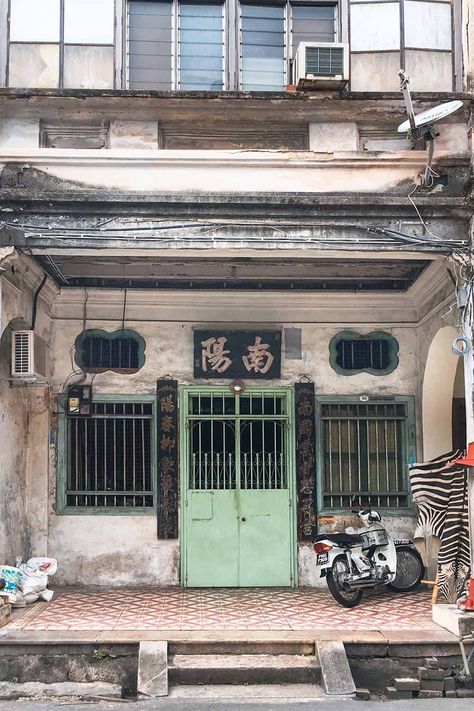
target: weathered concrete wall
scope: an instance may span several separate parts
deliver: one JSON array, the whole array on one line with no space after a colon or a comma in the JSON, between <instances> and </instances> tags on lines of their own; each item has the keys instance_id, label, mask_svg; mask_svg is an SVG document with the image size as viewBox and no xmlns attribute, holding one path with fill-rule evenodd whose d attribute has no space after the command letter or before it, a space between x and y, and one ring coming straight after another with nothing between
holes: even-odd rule
<instances>
[{"instance_id":1,"label":"weathered concrete wall","mask_svg":"<svg viewBox=\"0 0 474 711\"><path fill-rule=\"evenodd\" d=\"M48 552L60 561L57 582L72 584L177 584L179 580L179 543L156 540L156 515L131 516L105 515L56 515L54 497L56 478L54 455L51 460L50 483L50 516ZM266 328L291 326L302 328L302 360L282 360L282 378L273 384L292 385L303 373L315 380L318 394L418 395L417 365L417 334L414 328L382 326L397 338L400 344L400 365L393 373L382 377L365 374L347 377L335 373L330 366L328 346L331 338L349 323L330 327L293 323L264 324ZM112 394L155 393L157 377L170 374L181 383L195 383L193 376L193 326L198 327L204 323L182 323L159 321L162 315L157 303L154 312L155 321L126 320L126 327L136 329L146 340L146 363L137 374L124 375L108 372L94 377L94 392ZM54 319L52 335L52 404L71 371L70 349L83 327L82 319L62 319ZM301 548L300 555L301 584L316 585L311 560L311 551ZM112 331L121 326L119 322L87 318L86 327ZM390 518L390 524L399 535L411 534L410 519ZM346 517L334 517L333 530L349 525ZM249 325L259 318L258 307L247 309ZM133 312L134 294L129 292L127 310ZM371 324L370 328L358 329L364 333L378 328ZM218 319L219 307L215 306L215 314ZM189 298L185 293L181 298L185 301Z\"/></svg>"},{"instance_id":2,"label":"weathered concrete wall","mask_svg":"<svg viewBox=\"0 0 474 711\"><path fill-rule=\"evenodd\" d=\"M171 585L179 583L179 543L156 540L156 515L60 515L55 512L56 476L57 396L71 372L70 350L83 327L83 290L78 290L73 300L70 292L55 299L51 335L51 398L46 388L10 388L9 383L1 382L0 406L3 417L0 421L2 440L8 442L7 455L0 460L0 483L7 494L2 498L0 525L0 555L11 560L13 555L49 554L59 559L59 569L55 583L112 585L139 584ZM418 435L420 439L422 376L431 339L440 327L447 325L441 307L419 324L400 324L400 307L393 310L395 322L373 321L379 307L375 305L366 324L356 296L347 296L347 308L340 309L340 323L312 323L309 319L319 320L325 310L306 310L304 323L297 320L303 306L295 306L291 320L291 297L286 298L285 320L268 321L263 315L269 305L248 302L238 293L229 297L248 319L237 327L300 327L302 331L302 360L282 360L282 377L277 384L292 385L303 373L314 380L318 394L335 395L414 395L418 410ZM146 363L138 373L130 375L106 373L94 377L94 392L114 394L155 393L157 377L170 373L182 383L193 383L192 361L193 327L210 326L209 307L213 312L217 325L228 322L230 304L219 300L202 310L202 318L186 322L167 321L168 304L157 295L144 310L137 292L130 291L127 302L126 327L136 329L146 340ZM378 329L392 333L400 343L399 367L387 376L359 375L347 377L334 372L329 363L329 340L346 327L365 333ZM122 309L108 308L106 294L90 290L85 326L113 331L120 327ZM301 546L299 552L300 584L319 585L310 546ZM389 530L401 537L411 537L414 526L413 517L385 516ZM320 519L320 530L341 530L354 523L349 516L326 516ZM4 299L4 312L17 315L23 309L26 324L30 318L27 307L33 294L31 290L20 306ZM48 339L49 323L46 302L41 304L37 329ZM185 293L176 297L190 314L189 295ZM0 362L8 374L6 346L4 342ZM6 535L12 521L20 521L13 538ZM104 321L97 313L114 314L114 320ZM198 300L194 299L192 317L199 315ZM279 306L275 297L272 314L278 316ZM381 308L385 315L389 310L388 302ZM115 298L117 305L122 300L120 291ZM28 441L28 448L17 445ZM176 305L172 313L180 312Z\"/></svg>"},{"instance_id":3,"label":"weathered concrete wall","mask_svg":"<svg viewBox=\"0 0 474 711\"><path fill-rule=\"evenodd\" d=\"M29 328L31 324L31 311L34 291L41 279L41 271L27 260L20 261L17 254L1 262L8 277L1 278L0 301L3 331L0 335L0 437L1 448L0 465L0 562L14 563L16 556L28 557L45 554L47 549L47 493L44 487L47 481L47 453L49 406L47 386L34 387L12 384L10 380L11 360L11 338L12 328ZM35 332L47 341L49 329L49 306L44 297L39 299Z\"/></svg>"}]
</instances>

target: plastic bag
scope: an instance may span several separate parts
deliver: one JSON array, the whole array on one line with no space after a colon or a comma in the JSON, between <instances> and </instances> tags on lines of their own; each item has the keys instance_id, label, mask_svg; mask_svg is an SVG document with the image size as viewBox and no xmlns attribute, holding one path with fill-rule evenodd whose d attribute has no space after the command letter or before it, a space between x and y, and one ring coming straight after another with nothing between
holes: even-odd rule
<instances>
[{"instance_id":1,"label":"plastic bag","mask_svg":"<svg viewBox=\"0 0 474 711\"><path fill-rule=\"evenodd\" d=\"M19 569L21 573L21 577L19 585L21 591L29 600L33 601L31 597L34 594L42 597L42 599L52 598L52 594L44 596L44 592L48 593L51 591L47 591L48 577L57 571L57 561L52 558L35 557L30 559L25 563L20 564Z\"/></svg>"},{"instance_id":2,"label":"plastic bag","mask_svg":"<svg viewBox=\"0 0 474 711\"><path fill-rule=\"evenodd\" d=\"M2 592L8 596L10 604L18 601L22 598L22 594L20 590L21 571L20 569L10 566L5 565L0 567L0 578L5 579L5 586Z\"/></svg>"}]
</instances>

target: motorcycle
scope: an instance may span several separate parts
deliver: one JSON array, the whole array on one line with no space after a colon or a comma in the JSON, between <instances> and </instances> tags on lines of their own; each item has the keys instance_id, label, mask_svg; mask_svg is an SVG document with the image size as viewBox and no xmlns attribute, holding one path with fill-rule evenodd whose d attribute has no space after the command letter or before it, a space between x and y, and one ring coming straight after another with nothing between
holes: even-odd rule
<instances>
[{"instance_id":1,"label":"motorcycle","mask_svg":"<svg viewBox=\"0 0 474 711\"><path fill-rule=\"evenodd\" d=\"M327 533L319 535L313 540L313 548L316 554L316 564L321 567L321 577L325 577L329 589L335 600L344 607L351 608L359 604L365 588L373 588L385 585L398 592L410 592L418 587L425 574L425 569L421 556L409 540L394 540L382 525L380 515L375 509L365 508L351 511L361 519L363 527L354 532L336 533Z\"/></svg>"}]
</instances>

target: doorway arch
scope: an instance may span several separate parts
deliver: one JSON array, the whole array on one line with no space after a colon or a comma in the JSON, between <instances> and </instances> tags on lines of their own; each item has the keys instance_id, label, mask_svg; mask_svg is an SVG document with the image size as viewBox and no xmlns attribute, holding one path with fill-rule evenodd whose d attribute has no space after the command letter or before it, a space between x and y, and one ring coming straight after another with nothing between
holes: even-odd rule
<instances>
[{"instance_id":1,"label":"doorway arch","mask_svg":"<svg viewBox=\"0 0 474 711\"><path fill-rule=\"evenodd\" d=\"M451 450L453 446L452 426L453 420L453 398L455 381L460 358L451 351L451 343L459 334L453 326L445 326L437 331L430 345L426 362L423 381L422 400L423 461L427 461L443 453Z\"/></svg>"}]
</instances>

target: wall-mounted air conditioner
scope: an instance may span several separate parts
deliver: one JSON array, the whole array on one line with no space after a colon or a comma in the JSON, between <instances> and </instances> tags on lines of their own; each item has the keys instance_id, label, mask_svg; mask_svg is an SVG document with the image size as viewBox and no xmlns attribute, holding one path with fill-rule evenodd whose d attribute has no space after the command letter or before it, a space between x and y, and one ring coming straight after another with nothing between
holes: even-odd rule
<instances>
[{"instance_id":1,"label":"wall-mounted air conditioner","mask_svg":"<svg viewBox=\"0 0 474 711\"><path fill-rule=\"evenodd\" d=\"M47 372L47 346L45 342L31 330L12 331L12 376L15 380L22 381L45 381Z\"/></svg>"},{"instance_id":2,"label":"wall-mounted air conditioner","mask_svg":"<svg viewBox=\"0 0 474 711\"><path fill-rule=\"evenodd\" d=\"M349 45L344 43L302 42L298 46L293 67L294 71L293 83L300 87L305 85L316 88L335 87L345 84L349 78Z\"/></svg>"}]
</instances>

